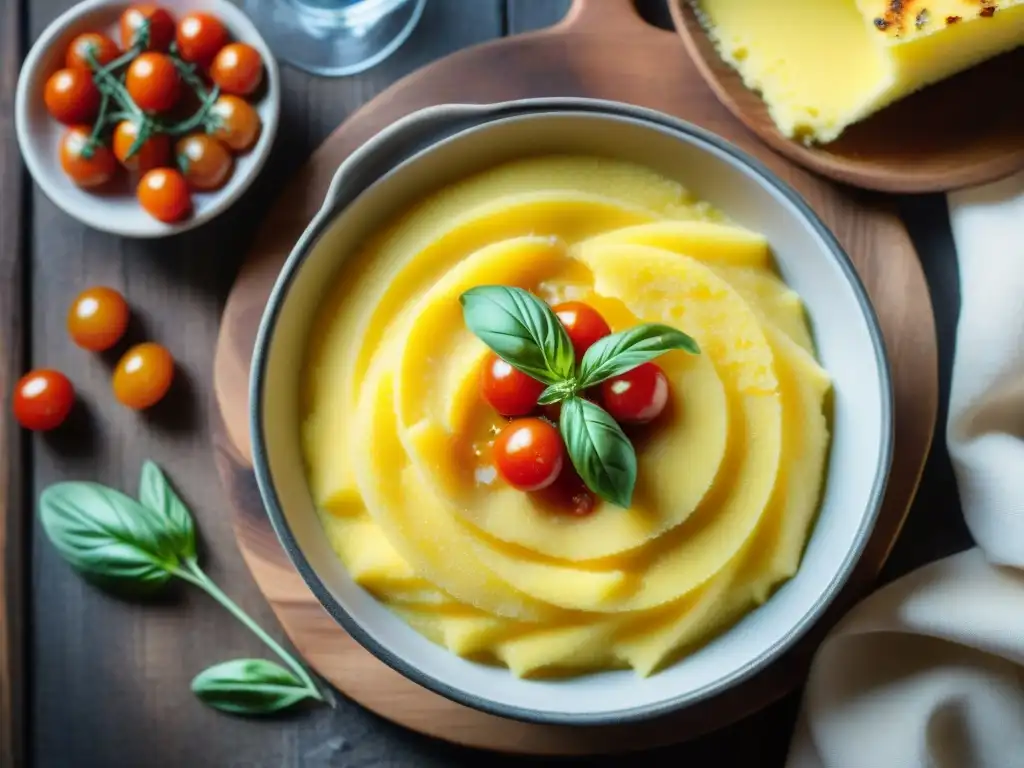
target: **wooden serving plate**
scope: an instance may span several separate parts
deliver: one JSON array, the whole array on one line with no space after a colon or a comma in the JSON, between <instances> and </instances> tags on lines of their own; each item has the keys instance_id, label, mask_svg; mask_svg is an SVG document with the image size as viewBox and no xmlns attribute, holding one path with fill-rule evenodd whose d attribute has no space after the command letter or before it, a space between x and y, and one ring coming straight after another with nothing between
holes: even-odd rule
<instances>
[{"instance_id":1,"label":"wooden serving plate","mask_svg":"<svg viewBox=\"0 0 1024 768\"><path fill-rule=\"evenodd\" d=\"M1024 100L1020 96L1024 75L1024 48L1011 52L916 93L847 129L836 141L824 146L808 147L781 134L776 127L759 95L747 89L736 71L722 60L698 20L690 0L668 0L674 22L701 76L728 110L767 144L799 164L835 180L877 191L908 193L940 192L978 184L1008 176L1024 167Z\"/></svg>"},{"instance_id":2,"label":"wooden serving plate","mask_svg":"<svg viewBox=\"0 0 1024 768\"><path fill-rule=\"evenodd\" d=\"M627 0L576 0L565 20L551 29L491 42L455 53L403 79L362 108L329 137L287 187L265 219L226 305L216 352L213 384L222 418L214 434L218 466L226 488L239 545L255 579L294 644L316 670L349 697L386 718L429 735L472 746L525 753L576 754L638 749L682 740L726 724L769 703L795 686L806 672L810 656L830 625L872 584L899 531L915 491L933 433L938 390L935 331L929 295L921 267L904 227L882 200L841 189L790 164L753 139L707 89L676 36L643 23ZM272 285L288 253L318 207L338 164L373 134L402 116L427 106L455 102L484 103L553 95L587 96L624 101L674 114L717 132L756 155L803 194L844 245L855 262L879 314L892 365L896 398L896 449L887 496L873 536L849 584L826 618L784 658L752 679L718 697L667 718L626 727L578 728L527 724L483 714L435 695L400 676L359 646L324 611L287 560L264 513L251 465L248 425L248 375L256 329Z\"/></svg>"}]
</instances>

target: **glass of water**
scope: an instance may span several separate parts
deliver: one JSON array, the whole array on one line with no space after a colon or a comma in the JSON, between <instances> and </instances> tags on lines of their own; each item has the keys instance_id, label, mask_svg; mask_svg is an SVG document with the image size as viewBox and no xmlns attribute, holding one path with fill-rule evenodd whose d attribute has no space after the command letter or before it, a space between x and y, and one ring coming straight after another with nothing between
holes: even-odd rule
<instances>
[{"instance_id":1,"label":"glass of water","mask_svg":"<svg viewBox=\"0 0 1024 768\"><path fill-rule=\"evenodd\" d=\"M426 0L244 0L244 8L279 59L311 73L330 76L350 75L368 69L391 55L409 36L421 17Z\"/></svg>"}]
</instances>

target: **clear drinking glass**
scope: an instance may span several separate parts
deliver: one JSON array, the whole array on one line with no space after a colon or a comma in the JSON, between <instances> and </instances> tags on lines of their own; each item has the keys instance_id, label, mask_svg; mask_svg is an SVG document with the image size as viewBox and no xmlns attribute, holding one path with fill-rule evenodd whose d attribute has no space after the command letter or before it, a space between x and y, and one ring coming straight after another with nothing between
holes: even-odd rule
<instances>
[{"instance_id":1,"label":"clear drinking glass","mask_svg":"<svg viewBox=\"0 0 1024 768\"><path fill-rule=\"evenodd\" d=\"M373 66L389 56L408 38L421 16L427 0L244 0L244 8L279 59L314 74L333 76L350 75Z\"/></svg>"}]
</instances>

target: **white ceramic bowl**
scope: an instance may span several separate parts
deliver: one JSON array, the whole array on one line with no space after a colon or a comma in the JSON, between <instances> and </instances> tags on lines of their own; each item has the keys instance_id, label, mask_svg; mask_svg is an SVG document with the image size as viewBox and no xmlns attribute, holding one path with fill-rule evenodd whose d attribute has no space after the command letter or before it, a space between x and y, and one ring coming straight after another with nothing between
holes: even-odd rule
<instances>
[{"instance_id":1,"label":"white ceramic bowl","mask_svg":"<svg viewBox=\"0 0 1024 768\"><path fill-rule=\"evenodd\" d=\"M226 26L233 40L249 44L259 52L264 62L266 85L260 89L261 99L253 104L262 122L262 131L256 145L247 153L236 157L233 175L219 191L192 194L193 212L187 220L173 224L165 224L151 217L138 205L133 184L129 184L126 177L103 191L80 189L67 178L60 165L58 152L60 139L67 128L49 116L43 100L44 86L50 75L62 67L67 46L76 35L89 31L103 32L119 43L118 22L121 13L132 4L123 0L86 0L71 8L50 24L35 42L24 62L18 80L15 106L16 130L23 159L36 182L46 195L65 212L93 228L129 237L144 238L163 237L192 229L210 220L231 205L249 186L267 159L276 133L280 108L280 85L277 65L270 50L248 18L228 0L164 0L160 2L176 19L192 10L205 10L218 16Z\"/></svg>"},{"instance_id":2,"label":"white ceramic bowl","mask_svg":"<svg viewBox=\"0 0 1024 768\"><path fill-rule=\"evenodd\" d=\"M533 721L587 725L644 719L699 702L750 676L773 661L816 621L844 583L867 541L883 496L891 459L893 433L890 378L880 330L866 294L845 252L799 196L757 161L712 134L667 116L630 106L577 99L546 99L483 107L451 106L420 111L374 138L340 168L323 207L293 251L273 291L257 339L251 379L252 429L256 475L272 522L291 559L330 614L365 647L412 680L464 704L504 716ZM630 671L607 671L564 680L522 680L503 669L467 661L428 641L354 583L330 547L312 503L303 467L298 418L300 373L311 319L325 288L341 277L345 260L371 232L437 187L509 159L553 152L603 155L643 164L677 180L741 224L768 236L783 277L805 300L822 362L834 381L833 439L820 513L797 574L765 603L719 637L670 667L643 680Z\"/></svg>"}]
</instances>

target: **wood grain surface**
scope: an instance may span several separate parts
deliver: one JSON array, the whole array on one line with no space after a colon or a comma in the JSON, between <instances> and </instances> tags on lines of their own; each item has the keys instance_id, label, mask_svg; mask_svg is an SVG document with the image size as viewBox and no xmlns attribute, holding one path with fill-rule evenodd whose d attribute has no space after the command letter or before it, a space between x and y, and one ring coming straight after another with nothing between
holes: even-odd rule
<instances>
[{"instance_id":1,"label":"wood grain surface","mask_svg":"<svg viewBox=\"0 0 1024 768\"><path fill-rule=\"evenodd\" d=\"M5 402L0 414L0 766L20 766L24 760L24 586L26 535L22 452L22 436ZM0 0L0 392L7 393L12 389L23 365L24 318L23 225L22 219L23 175L16 144L13 107L17 73L21 55L22 13L16 0Z\"/></svg>"},{"instance_id":2,"label":"wood grain surface","mask_svg":"<svg viewBox=\"0 0 1024 768\"><path fill-rule=\"evenodd\" d=\"M0 464L21 494L0 482L5 524L31 520L31 501L48 482L93 478L133 490L142 457L151 457L163 464L195 512L203 541L203 559L212 576L275 636L283 635L240 557L207 437L213 413L210 381L215 333L227 292L254 233L251 223L263 217L310 152L352 112L399 78L448 53L479 42L551 25L565 13L569 0L429 0L423 20L406 45L380 66L350 79L320 79L283 67L283 121L270 163L251 192L225 218L184 237L160 243L134 243L94 232L55 209L12 161L17 158L7 84L17 71L17 55L9 42L22 16L29 41L74 0L0 0L0 331L0 381L11 382L28 363L62 365L86 403L69 432L23 441L4 421ZM321 708L259 722L224 717L201 706L188 690L188 679L206 665L232 657L264 655L261 644L205 598L182 588L153 603L120 602L86 585L56 556L36 525L27 527L28 548L0 550L19 557L27 589L24 613L4 614L4 626L24 630L27 640L21 670L28 687L22 724L26 760L8 762L0 751L0 766L55 768L449 768L482 765L497 768L548 763L457 748L394 725L340 696L336 709ZM112 404L108 364L69 345L60 318L78 289L105 281L124 290L136 313L133 334L162 340L180 359L189 381L178 381L171 404L151 417L133 417ZM799 691L735 724L682 745L647 751L635 758L645 766L723 766L782 768L799 701ZM882 575L889 580L918 565L969 546L941 429L912 511ZM943 390L939 419L944 419L958 305L957 267L942 196L933 195L897 200L921 257L936 309ZM671 24L664 0L639 0L640 11L666 29ZM569 761L573 765L619 768L623 758L612 756ZM19 274L31 297L22 304L10 287ZM9 716L23 713L0 712L0 729L19 735ZM19 302L37 321L16 320ZM9 412L6 388L0 420Z\"/></svg>"},{"instance_id":3,"label":"wood grain surface","mask_svg":"<svg viewBox=\"0 0 1024 768\"><path fill-rule=\"evenodd\" d=\"M930 446L938 396L936 347L931 305L923 273L904 226L881 200L847 192L788 163L752 138L706 88L675 36L645 23L625 0L576 0L565 21L548 30L463 50L397 83L350 118L314 154L273 206L227 300L215 361L214 386L223 419L217 454L244 557L290 638L313 666L348 696L381 715L426 734L469 745L514 752L549 754L606 753L676 742L724 725L779 697L798 684L814 646L828 627L877 576L905 518ZM856 263L879 313L892 363L896 393L896 453L886 502L870 543L848 587L826 620L778 664L716 699L665 719L639 725L587 729L525 724L485 715L431 694L390 670L352 640L329 618L289 564L265 517L250 467L248 427L248 372L256 329L273 282L293 243L316 211L338 164L366 139L396 119L422 107L454 101L485 102L554 94L591 96L626 101L662 110L708 127L759 156L800 191L842 241ZM613 46L619 54L613 59L606 55Z\"/></svg>"},{"instance_id":4,"label":"wood grain surface","mask_svg":"<svg viewBox=\"0 0 1024 768\"><path fill-rule=\"evenodd\" d=\"M739 74L721 59L697 18L690 0L668 0L675 24L706 82L732 113L771 147L813 171L852 185L887 192L923 192L946 191L1002 178L1024 167L1024 100L1006 95L1019 92L1024 78L1024 48L1004 55L916 93L847 129L836 141L824 146L808 147L781 134L775 126L762 99L745 87ZM822 66L842 66L825 62Z\"/></svg>"}]
</instances>

